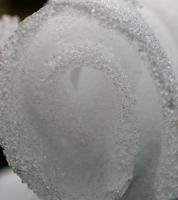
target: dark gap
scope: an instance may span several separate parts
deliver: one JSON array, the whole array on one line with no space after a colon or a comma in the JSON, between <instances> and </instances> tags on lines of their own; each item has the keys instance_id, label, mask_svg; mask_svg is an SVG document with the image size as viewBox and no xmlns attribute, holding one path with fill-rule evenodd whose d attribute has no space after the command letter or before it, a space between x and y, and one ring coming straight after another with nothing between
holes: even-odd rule
<instances>
[{"instance_id":1,"label":"dark gap","mask_svg":"<svg viewBox=\"0 0 178 200\"><path fill-rule=\"evenodd\" d=\"M0 169L2 169L8 166L8 164L6 159L3 153L3 149L0 145Z\"/></svg>"},{"instance_id":2,"label":"dark gap","mask_svg":"<svg viewBox=\"0 0 178 200\"><path fill-rule=\"evenodd\" d=\"M3 2L0 2L0 7L1 5L4 9L1 10L1 14L17 15L18 16L22 19L23 19L28 16L32 14L37 11L46 4L48 0L0 0Z\"/></svg>"}]
</instances>

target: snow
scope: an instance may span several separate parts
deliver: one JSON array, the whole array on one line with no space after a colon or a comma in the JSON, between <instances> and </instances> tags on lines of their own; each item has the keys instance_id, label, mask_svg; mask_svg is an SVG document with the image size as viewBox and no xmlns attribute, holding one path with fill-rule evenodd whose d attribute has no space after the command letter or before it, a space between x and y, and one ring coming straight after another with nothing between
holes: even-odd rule
<instances>
[{"instance_id":1,"label":"snow","mask_svg":"<svg viewBox=\"0 0 178 200\"><path fill-rule=\"evenodd\" d=\"M177 134L177 128L176 124L178 107L176 99L177 93L174 69L159 41L140 14L139 8L122 0L90 0L86 1L80 0L52 1L38 12L21 23L16 33L8 42L0 57L1 61L0 88L1 93L0 98L0 124L2 143L9 163L15 171L30 188L45 200L94 200L109 200L114 199L129 200L133 199L142 200L166 200L177 197L177 183L169 184L169 178L174 181L174 170L169 165L169 161L177 167L177 160L173 159L176 154Z\"/></svg>"},{"instance_id":2,"label":"snow","mask_svg":"<svg viewBox=\"0 0 178 200\"><path fill-rule=\"evenodd\" d=\"M11 17L7 15L5 15L1 17L0 20L0 48L2 48L5 44L8 39L13 33L17 28L18 27L19 19L16 17Z\"/></svg>"}]
</instances>

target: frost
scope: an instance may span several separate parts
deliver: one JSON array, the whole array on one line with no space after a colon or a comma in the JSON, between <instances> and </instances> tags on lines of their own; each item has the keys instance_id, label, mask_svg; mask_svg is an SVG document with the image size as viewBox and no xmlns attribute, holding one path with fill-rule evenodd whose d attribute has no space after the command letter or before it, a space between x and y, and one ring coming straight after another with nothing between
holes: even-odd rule
<instances>
[{"instance_id":1,"label":"frost","mask_svg":"<svg viewBox=\"0 0 178 200\"><path fill-rule=\"evenodd\" d=\"M0 125L2 142L9 163L20 176L24 182L28 183L29 187L45 200L94 200L129 200L133 199L142 200L171 200L177 192L177 183L164 187L168 182L169 175L174 173L167 165L170 156L165 152L173 145L166 143L165 138L172 137L176 138L177 126L175 126L177 110L176 98L177 92L173 68L158 41L135 7L122 0L109 1L105 0L61 0L52 2L21 23L16 33L11 39L0 56L2 61L0 79L1 102ZM172 149L173 155L176 149ZM177 166L177 160L173 163ZM164 180L165 184L160 183ZM160 170L162 174L160 179Z\"/></svg>"},{"instance_id":2,"label":"frost","mask_svg":"<svg viewBox=\"0 0 178 200\"><path fill-rule=\"evenodd\" d=\"M17 17L12 17L5 15L4 16L0 18L0 48L2 48L7 40L13 33L17 28L18 26L19 21Z\"/></svg>"}]
</instances>

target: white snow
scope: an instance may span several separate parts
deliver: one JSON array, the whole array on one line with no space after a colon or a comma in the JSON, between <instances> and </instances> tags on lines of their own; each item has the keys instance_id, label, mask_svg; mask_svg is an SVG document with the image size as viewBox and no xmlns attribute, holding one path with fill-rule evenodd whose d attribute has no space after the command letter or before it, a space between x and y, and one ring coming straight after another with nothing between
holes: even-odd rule
<instances>
[{"instance_id":1,"label":"white snow","mask_svg":"<svg viewBox=\"0 0 178 200\"><path fill-rule=\"evenodd\" d=\"M30 188L45 200L94 200L108 200L121 198L123 200L151 200L169 200L176 197L178 191L174 176L174 169L169 166L169 161L175 168L178 164L176 159L177 129L176 123L178 107L176 100L177 93L175 79L175 71L158 39L139 14L138 8L122 0L109 1L105 0L61 0L50 3L34 15L22 22L16 33L7 44L6 48L0 55L1 62L0 85L0 125L2 142L8 161L24 182L27 182ZM160 181L164 180L164 184Z\"/></svg>"},{"instance_id":2,"label":"white snow","mask_svg":"<svg viewBox=\"0 0 178 200\"><path fill-rule=\"evenodd\" d=\"M5 44L8 39L13 33L17 28L18 27L19 19L17 17L13 17L6 15L5 15L1 17L0 20L0 48L2 48Z\"/></svg>"}]
</instances>

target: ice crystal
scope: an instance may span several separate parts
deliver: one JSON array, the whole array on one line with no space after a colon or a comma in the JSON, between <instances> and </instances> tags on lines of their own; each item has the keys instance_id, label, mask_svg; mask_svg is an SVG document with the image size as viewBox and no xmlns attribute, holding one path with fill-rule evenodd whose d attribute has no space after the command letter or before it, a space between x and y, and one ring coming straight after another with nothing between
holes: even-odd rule
<instances>
[{"instance_id":1,"label":"ice crystal","mask_svg":"<svg viewBox=\"0 0 178 200\"><path fill-rule=\"evenodd\" d=\"M176 135L178 127L176 125L178 107L176 98L178 94L175 81L175 73L171 64L156 37L142 18L135 6L128 6L128 2L123 0L114 0L110 1L104 0L60 0L52 1L38 12L21 23L17 32L11 39L0 56L1 61L0 88L1 93L0 100L0 125L2 142L9 163L20 176L24 182L28 183L29 187L45 200L94 200L132 200L170 200L177 195L177 183L172 184L169 180L173 180L175 174L168 162L172 159L168 155L176 156L176 148L172 149L171 138L178 139ZM177 167L177 159L171 162Z\"/></svg>"}]
</instances>

